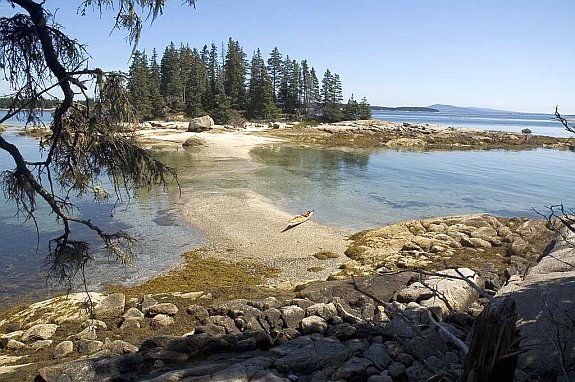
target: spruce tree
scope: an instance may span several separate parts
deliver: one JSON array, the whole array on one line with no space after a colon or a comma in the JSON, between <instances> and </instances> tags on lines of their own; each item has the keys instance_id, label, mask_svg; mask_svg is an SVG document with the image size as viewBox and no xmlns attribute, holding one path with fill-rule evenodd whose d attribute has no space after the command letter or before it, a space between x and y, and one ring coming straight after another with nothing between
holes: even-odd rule
<instances>
[{"instance_id":1,"label":"spruce tree","mask_svg":"<svg viewBox=\"0 0 575 382\"><path fill-rule=\"evenodd\" d=\"M160 90L166 101L166 104L172 112L178 111L182 109L182 102L183 86L181 81L179 57L179 53L172 41L170 44L165 50L161 60L160 67L161 77Z\"/></svg>"},{"instance_id":2,"label":"spruce tree","mask_svg":"<svg viewBox=\"0 0 575 382\"><path fill-rule=\"evenodd\" d=\"M359 119L371 119L372 114L371 113L371 108L369 103L366 97L364 96L360 102L359 105Z\"/></svg>"},{"instance_id":3,"label":"spruce tree","mask_svg":"<svg viewBox=\"0 0 575 382\"><path fill-rule=\"evenodd\" d=\"M182 90L181 97L182 106L186 105L189 94L190 89L187 88L187 86L191 70L192 60L192 50L187 43L184 47L183 43L180 47L178 54L179 56L179 70L181 89Z\"/></svg>"},{"instance_id":4,"label":"spruce tree","mask_svg":"<svg viewBox=\"0 0 575 382\"><path fill-rule=\"evenodd\" d=\"M152 51L152 56L149 63L149 95L151 107L151 118L156 118L165 116L165 102L164 98L160 92L160 67L158 63L157 56L157 52L155 48Z\"/></svg>"},{"instance_id":5,"label":"spruce tree","mask_svg":"<svg viewBox=\"0 0 575 382\"><path fill-rule=\"evenodd\" d=\"M150 80L146 54L137 50L132 54L132 62L129 69L129 77L127 87L129 100L134 108L136 116L140 121L151 118L152 107L150 97Z\"/></svg>"},{"instance_id":6,"label":"spruce tree","mask_svg":"<svg viewBox=\"0 0 575 382\"><path fill-rule=\"evenodd\" d=\"M225 57L223 69L224 79L224 86L225 92L229 99L231 104L231 107L238 111L245 110L246 104L246 77L247 67L246 56L241 47L238 41L233 41L230 36L228 43L227 50Z\"/></svg>"},{"instance_id":7,"label":"spruce tree","mask_svg":"<svg viewBox=\"0 0 575 382\"><path fill-rule=\"evenodd\" d=\"M321 99L321 109L322 119L329 122L341 121L343 118L343 113L341 109L342 91L341 83L338 74L333 74L327 69L322 80Z\"/></svg>"},{"instance_id":8,"label":"spruce tree","mask_svg":"<svg viewBox=\"0 0 575 382\"><path fill-rule=\"evenodd\" d=\"M353 94L352 94L344 108L343 112L345 121L346 120L355 120L360 119L360 107L358 103L354 98Z\"/></svg>"},{"instance_id":9,"label":"spruce tree","mask_svg":"<svg viewBox=\"0 0 575 382\"><path fill-rule=\"evenodd\" d=\"M274 103L278 106L278 92L280 87L283 63L282 59L282 55L276 46L273 51L270 53L270 57L267 61L267 70L272 84L272 88Z\"/></svg>"},{"instance_id":10,"label":"spruce tree","mask_svg":"<svg viewBox=\"0 0 575 382\"><path fill-rule=\"evenodd\" d=\"M279 112L273 101L273 89L272 82L268 74L263 58L259 49L254 54L251 63L251 70L248 95L249 97L249 101L247 113L248 118L253 119L269 119L277 117Z\"/></svg>"},{"instance_id":11,"label":"spruce tree","mask_svg":"<svg viewBox=\"0 0 575 382\"><path fill-rule=\"evenodd\" d=\"M194 117L205 114L203 107L202 100L204 98L207 91L207 79L206 70L200 54L197 49L194 48L191 55L191 63L186 84L187 94L185 108L186 113Z\"/></svg>"}]
</instances>

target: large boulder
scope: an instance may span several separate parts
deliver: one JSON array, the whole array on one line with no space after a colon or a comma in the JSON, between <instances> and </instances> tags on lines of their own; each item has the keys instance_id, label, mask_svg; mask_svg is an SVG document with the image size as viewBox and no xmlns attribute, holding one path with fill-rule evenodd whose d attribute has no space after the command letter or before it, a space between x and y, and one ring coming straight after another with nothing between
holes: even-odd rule
<instances>
[{"instance_id":1,"label":"large boulder","mask_svg":"<svg viewBox=\"0 0 575 382\"><path fill-rule=\"evenodd\" d=\"M194 118L189 122L187 131L190 132L200 132L210 130L214 123L213 119L208 115L206 115L206 116Z\"/></svg>"}]
</instances>

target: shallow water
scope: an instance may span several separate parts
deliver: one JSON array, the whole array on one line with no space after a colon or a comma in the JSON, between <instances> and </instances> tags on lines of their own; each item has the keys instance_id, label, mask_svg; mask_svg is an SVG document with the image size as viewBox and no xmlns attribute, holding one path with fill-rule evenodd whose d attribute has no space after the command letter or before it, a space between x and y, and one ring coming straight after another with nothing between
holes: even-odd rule
<instances>
[{"instance_id":1,"label":"shallow water","mask_svg":"<svg viewBox=\"0 0 575 382\"><path fill-rule=\"evenodd\" d=\"M572 163L575 158L574 152L543 149L524 151L486 150L478 151L401 151L397 150L361 151L319 150L284 146L271 148L261 146L252 152L267 165L257 172L260 180L258 192L277 202L282 208L292 211L315 209L314 220L324 224L360 230L397 222L428 217L487 212L500 216L538 216L534 209L546 213L546 206L563 202L568 206L570 191L575 183Z\"/></svg>"}]
</instances>

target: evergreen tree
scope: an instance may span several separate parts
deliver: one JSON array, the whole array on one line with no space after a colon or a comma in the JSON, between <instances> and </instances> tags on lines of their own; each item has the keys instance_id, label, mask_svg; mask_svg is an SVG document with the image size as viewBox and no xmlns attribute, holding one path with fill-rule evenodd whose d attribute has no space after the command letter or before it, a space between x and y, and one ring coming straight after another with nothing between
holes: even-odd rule
<instances>
[{"instance_id":1,"label":"evergreen tree","mask_svg":"<svg viewBox=\"0 0 575 382\"><path fill-rule=\"evenodd\" d=\"M320 89L319 80L316 73L314 68L312 67L310 74L311 89L310 90L310 97L308 103L311 109L310 114L315 117L319 114L320 104Z\"/></svg>"},{"instance_id":2,"label":"evergreen tree","mask_svg":"<svg viewBox=\"0 0 575 382\"><path fill-rule=\"evenodd\" d=\"M241 110L245 110L246 104L246 86L245 88L247 65L246 56L242 49L237 41L234 42L231 37L229 39L223 67L224 77L224 86L225 92L229 99L231 104L231 107L239 111Z\"/></svg>"},{"instance_id":3,"label":"evergreen tree","mask_svg":"<svg viewBox=\"0 0 575 382\"><path fill-rule=\"evenodd\" d=\"M273 51L270 53L270 57L267 61L267 70L272 84L272 88L274 103L278 106L278 94L280 86L283 68L282 70L283 63L282 60L282 55L276 46Z\"/></svg>"},{"instance_id":4,"label":"evergreen tree","mask_svg":"<svg viewBox=\"0 0 575 382\"><path fill-rule=\"evenodd\" d=\"M311 113L311 104L310 104L312 84L311 77L310 69L307 60L303 60L301 64L301 97L302 107L301 111L305 117L309 117Z\"/></svg>"},{"instance_id":5,"label":"evergreen tree","mask_svg":"<svg viewBox=\"0 0 575 382\"><path fill-rule=\"evenodd\" d=\"M165 101L163 97L160 92L160 84L161 80L160 67L157 60L157 52L155 48L152 51L152 57L150 58L149 69L149 96L151 107L151 118L163 117L165 114Z\"/></svg>"},{"instance_id":6,"label":"evergreen tree","mask_svg":"<svg viewBox=\"0 0 575 382\"><path fill-rule=\"evenodd\" d=\"M187 96L185 106L185 112L194 117L205 114L203 107L202 100L204 98L207 91L207 79L206 70L200 54L197 49L194 48L191 55L190 69L188 73L188 77L186 82Z\"/></svg>"},{"instance_id":7,"label":"evergreen tree","mask_svg":"<svg viewBox=\"0 0 575 382\"><path fill-rule=\"evenodd\" d=\"M226 92L221 85L220 67L218 61L218 51L216 46L213 42L209 51L206 45L204 47L201 54L202 62L204 62L206 69L206 81L207 89L202 101L203 102L204 110L210 113L222 102L222 98L217 96L219 92Z\"/></svg>"},{"instance_id":8,"label":"evergreen tree","mask_svg":"<svg viewBox=\"0 0 575 382\"><path fill-rule=\"evenodd\" d=\"M344 108L343 112L345 121L346 120L355 120L360 119L360 107L358 103L354 98L353 94L352 94Z\"/></svg>"},{"instance_id":9,"label":"evergreen tree","mask_svg":"<svg viewBox=\"0 0 575 382\"><path fill-rule=\"evenodd\" d=\"M342 96L341 83L337 74L334 75L327 69L322 80L321 97L321 109L322 119L329 122L341 121L343 118L343 113L341 109L341 102Z\"/></svg>"},{"instance_id":10,"label":"evergreen tree","mask_svg":"<svg viewBox=\"0 0 575 382\"><path fill-rule=\"evenodd\" d=\"M301 93L302 89L301 84L301 69L299 63L294 59L291 66L291 74L288 86L288 101L289 107L293 114L301 113Z\"/></svg>"},{"instance_id":11,"label":"evergreen tree","mask_svg":"<svg viewBox=\"0 0 575 382\"><path fill-rule=\"evenodd\" d=\"M371 119L372 113L371 115L371 110L370 105L366 97L364 96L360 102L359 107L359 114L358 118L363 120L366 119Z\"/></svg>"},{"instance_id":12,"label":"evergreen tree","mask_svg":"<svg viewBox=\"0 0 575 382\"><path fill-rule=\"evenodd\" d=\"M274 103L273 96L273 89L272 82L268 74L263 58L259 49L254 54L251 63L251 70L248 95L249 95L249 103L247 113L248 118L253 119L269 119L277 117L279 111Z\"/></svg>"},{"instance_id":13,"label":"evergreen tree","mask_svg":"<svg viewBox=\"0 0 575 382\"><path fill-rule=\"evenodd\" d=\"M144 52L137 50L132 54L132 62L129 69L129 77L127 87L129 100L134 108L136 117L140 120L143 120L151 118L152 112L152 107L150 97L150 90L151 86L148 67L147 58Z\"/></svg>"},{"instance_id":14,"label":"evergreen tree","mask_svg":"<svg viewBox=\"0 0 575 382\"><path fill-rule=\"evenodd\" d=\"M183 106L187 105L187 101L189 90L187 86L191 70L192 62L192 51L188 44L184 46L183 43L180 47L178 54L179 54L179 69L181 88L182 89L181 100Z\"/></svg>"},{"instance_id":15,"label":"evergreen tree","mask_svg":"<svg viewBox=\"0 0 575 382\"><path fill-rule=\"evenodd\" d=\"M166 101L166 105L173 111L177 111L182 109L182 102L183 86L181 81L179 57L179 53L172 41L170 44L165 50L161 60L160 67L161 78L160 87L160 91Z\"/></svg>"}]
</instances>

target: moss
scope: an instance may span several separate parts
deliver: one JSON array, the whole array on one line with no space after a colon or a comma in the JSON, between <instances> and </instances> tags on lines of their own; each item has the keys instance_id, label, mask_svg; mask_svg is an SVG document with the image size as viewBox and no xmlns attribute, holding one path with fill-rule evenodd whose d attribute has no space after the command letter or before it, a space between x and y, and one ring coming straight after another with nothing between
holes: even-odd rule
<instances>
[{"instance_id":1,"label":"moss","mask_svg":"<svg viewBox=\"0 0 575 382\"><path fill-rule=\"evenodd\" d=\"M331 251L323 250L325 251L319 251L313 254L314 257L319 260L324 260L337 258L340 256L339 255Z\"/></svg>"},{"instance_id":2,"label":"moss","mask_svg":"<svg viewBox=\"0 0 575 382\"><path fill-rule=\"evenodd\" d=\"M261 287L265 280L280 274L277 269L267 267L260 264L245 262L232 262L216 257L202 257L202 249L184 253L184 262L183 267L174 270L138 285L129 287L117 285L109 285L106 289L112 293L123 293L128 297L139 297L145 294L153 294L192 291L201 291L212 294L216 299L251 298L273 295L276 291L272 289Z\"/></svg>"}]
</instances>

